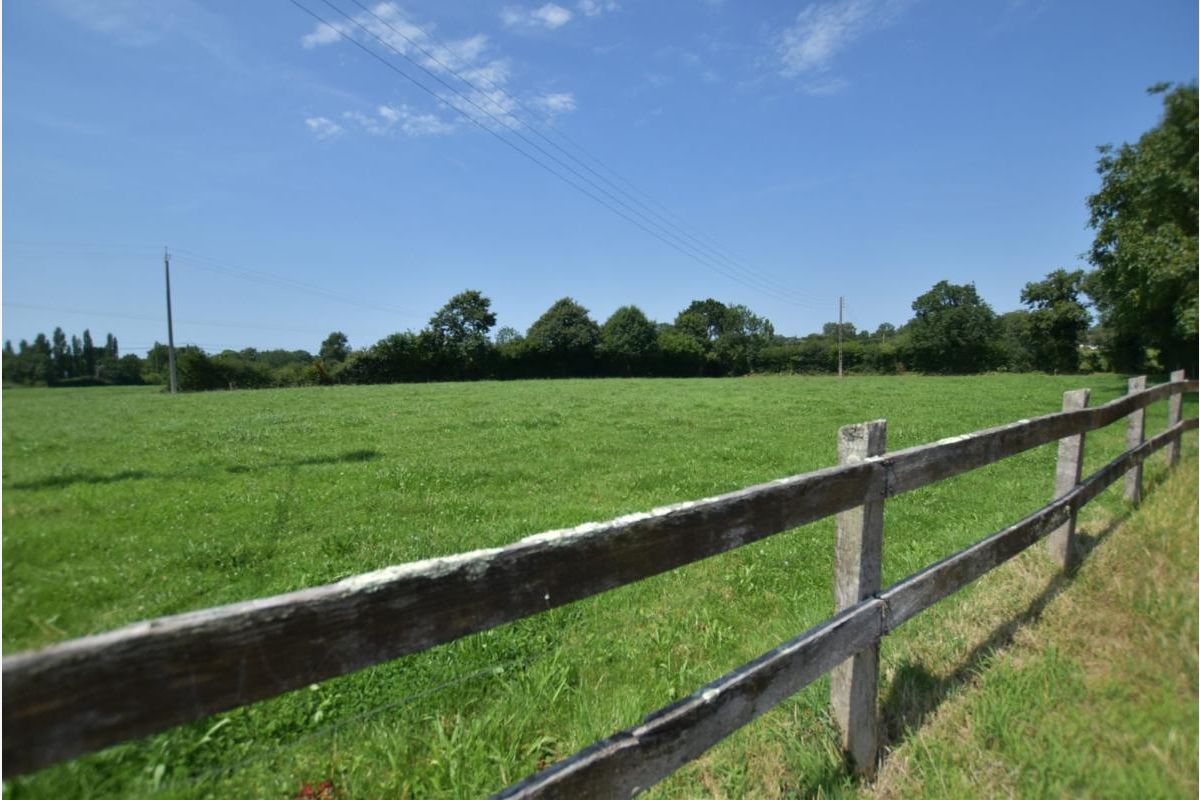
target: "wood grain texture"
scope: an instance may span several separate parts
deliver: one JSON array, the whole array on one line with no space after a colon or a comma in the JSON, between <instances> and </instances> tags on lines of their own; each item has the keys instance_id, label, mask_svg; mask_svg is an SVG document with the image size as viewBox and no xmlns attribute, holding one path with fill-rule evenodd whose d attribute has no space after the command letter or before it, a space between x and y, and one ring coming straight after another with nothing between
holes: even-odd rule
<instances>
[{"instance_id":1,"label":"wood grain texture","mask_svg":"<svg viewBox=\"0 0 1200 800\"><path fill-rule=\"evenodd\" d=\"M1128 420L1126 443L1127 449L1131 450L1141 445L1144 440L1145 420L1145 411L1142 407L1130 413ZM1141 502L1143 477L1143 471L1140 462L1125 475L1125 483L1124 496L1127 502L1136 505ZM1128 380L1128 395L1135 395L1145 390L1146 376L1138 376Z\"/></svg>"},{"instance_id":2,"label":"wood grain texture","mask_svg":"<svg viewBox=\"0 0 1200 800\"><path fill-rule=\"evenodd\" d=\"M1059 441L1055 475L1054 498L1062 497L1077 485L1081 479L1084 453L1085 433L1067 437ZM1070 567L1074 550L1074 536L1078 513L1072 512L1066 521L1052 531L1047 540L1048 551L1053 559L1064 569ZM1090 389L1080 389L1066 392L1063 399L1063 411L1069 411L1086 408L1090 397Z\"/></svg>"},{"instance_id":3,"label":"wood grain texture","mask_svg":"<svg viewBox=\"0 0 1200 800\"><path fill-rule=\"evenodd\" d=\"M958 591L979 577L1013 557L1056 528L1122 476L1131 467L1141 464L1152 454L1186 431L1196 429L1200 420L1191 417L1116 458L1067 493L1018 522L945 559L914 574L883 591L879 596L885 604L885 633L889 633L914 616L945 597Z\"/></svg>"},{"instance_id":4,"label":"wood grain texture","mask_svg":"<svg viewBox=\"0 0 1200 800\"><path fill-rule=\"evenodd\" d=\"M1182 418L1183 393L1172 394L1168 400L1168 427L1175 426ZM1174 467L1178 465L1181 451L1180 441L1177 436L1167 447L1167 466ZM1186 378L1185 370L1178 370L1171 373L1170 378L1171 383L1183 382Z\"/></svg>"},{"instance_id":5,"label":"wood grain texture","mask_svg":"<svg viewBox=\"0 0 1200 800\"><path fill-rule=\"evenodd\" d=\"M1063 520L1122 476L1132 463L1140 463L1183 432L1196 429L1200 420L1192 417L1115 459L1062 497L1015 524L954 555L895 584L875 598L867 598L779 648L705 686L682 701L648 716L642 725L623 730L500 792L495 798L595 798L628 797L643 791L807 684L856 651L1032 545ZM877 632L875 613L883 615Z\"/></svg>"},{"instance_id":6,"label":"wood grain texture","mask_svg":"<svg viewBox=\"0 0 1200 800\"><path fill-rule=\"evenodd\" d=\"M891 453L879 460L888 472L887 493L889 497L967 472L1067 436L1080 434L1106 426L1148 405L1180 392L1196 392L1197 381L1187 381L1179 384L1164 383L1135 395L1127 395L1100 406L1050 414Z\"/></svg>"},{"instance_id":7,"label":"wood grain texture","mask_svg":"<svg viewBox=\"0 0 1200 800\"><path fill-rule=\"evenodd\" d=\"M510 546L403 565L288 594L154 620L3 659L4 775L11 775L385 661L611 589L798 526L862 502L863 497L883 497L882 468L870 463L821 471L775 481L718 497L530 537Z\"/></svg>"},{"instance_id":8,"label":"wood grain texture","mask_svg":"<svg viewBox=\"0 0 1200 800\"><path fill-rule=\"evenodd\" d=\"M832 714L841 734L841 747L852 769L867 779L874 775L878 756L878 715L877 708L879 645L876 640L832 670L830 684ZM835 554L833 572L835 609L840 611L876 594L881 587L882 570L884 501L879 499L837 514ZM841 427L838 438L839 463L844 464L860 463L868 457L882 456L886 450L886 420Z\"/></svg>"},{"instance_id":9,"label":"wood grain texture","mask_svg":"<svg viewBox=\"0 0 1200 800\"><path fill-rule=\"evenodd\" d=\"M496 798L605 798L628 797L645 790L831 669L835 665L881 635L882 604L874 598L865 600L742 667L705 686L683 700L649 715L640 725L619 732L497 794Z\"/></svg>"},{"instance_id":10,"label":"wood grain texture","mask_svg":"<svg viewBox=\"0 0 1200 800\"><path fill-rule=\"evenodd\" d=\"M3 659L3 770L7 777L399 657L655 575L845 510L946 478L1056 439L1102 426L1174 393L1196 391L1197 381L1161 385L1095 408L1049 415L867 460L774 481L721 496L533 536L508 546L391 567L320 587L148 621Z\"/></svg>"}]
</instances>

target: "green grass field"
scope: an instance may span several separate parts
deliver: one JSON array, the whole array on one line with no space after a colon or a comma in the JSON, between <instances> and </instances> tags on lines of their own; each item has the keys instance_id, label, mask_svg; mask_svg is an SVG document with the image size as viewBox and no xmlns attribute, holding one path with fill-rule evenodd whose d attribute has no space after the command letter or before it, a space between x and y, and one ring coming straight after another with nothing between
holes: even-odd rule
<instances>
[{"instance_id":1,"label":"green grass field","mask_svg":"<svg viewBox=\"0 0 1200 800\"><path fill-rule=\"evenodd\" d=\"M884 417L892 450L1060 409L1062 391L1089 385L1095 405L1124 393L1123 378L1004 376L956 378L756 378L717 380L607 380L316 388L169 396L150 388L5 391L3 414L3 643L7 654L147 618L301 588L392 564L510 542L525 535L722 492L835 463L838 426ZM475 796L492 791L641 717L825 618L831 611L832 519L503 628L52 768L7 784L11 796L293 797L303 784L331 780L340 797ZM888 502L886 514L885 582L892 582L1023 516L1050 499L1055 448L1048 446ZM826 711L827 683L820 681L655 789L658 796L843 793L855 789L841 769ZM1122 425L1088 435L1087 471L1114 457L1124 446ZM1163 403L1149 409L1148 433L1162 429L1167 411ZM931 626L915 622L893 637L900 645ZM946 602L950 610L970 603L974 588Z\"/></svg>"},{"instance_id":2,"label":"green grass field","mask_svg":"<svg viewBox=\"0 0 1200 800\"><path fill-rule=\"evenodd\" d=\"M1048 561L1027 553L999 569L976 595L970 614L958 614L939 636L924 636L892 651L891 665L895 668L883 707L898 710L905 695L922 699L894 717L925 721L891 752L876 783L864 794L875 799L920 797L947 800L1005 797L1197 798L1197 522L1196 461L1194 452L1165 483L1149 493L1138 510L1109 516L1101 508L1085 515L1078 533L1089 555L1069 580L1063 580ZM954 637L970 642L972 658L955 657L947 642Z\"/></svg>"}]
</instances>

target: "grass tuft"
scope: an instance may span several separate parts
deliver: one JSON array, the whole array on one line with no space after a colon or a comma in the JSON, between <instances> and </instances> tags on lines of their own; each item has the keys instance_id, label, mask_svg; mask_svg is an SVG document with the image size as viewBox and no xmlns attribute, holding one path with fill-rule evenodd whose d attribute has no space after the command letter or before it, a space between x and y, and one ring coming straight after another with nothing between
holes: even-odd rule
<instances>
[{"instance_id":1,"label":"grass tuft","mask_svg":"<svg viewBox=\"0 0 1200 800\"><path fill-rule=\"evenodd\" d=\"M836 463L836 428L870 419L887 418L893 450L1061 409L1062 393L1086 385L1098 404L1126 391L1120 376L987 376L970 378L767 378L729 380L599 380L313 388L172 396L140 388L10 390L3 395L3 645L6 654L112 628L137 620L297 589L405 561L499 545L541 531L694 499ZM832 612L831 569L834 525L829 519L546 614L147 738L128 743L7 783L12 797L295 797L299 788L330 782L340 797L477 797L500 788L637 720L801 632ZM977 586L906 625L884 645L884 701L893 764L913 762L914 732L937 723L1067 592L1035 557L1016 564L1005 579L1022 588L996 593ZM655 788L652 797L845 796L860 790L844 772L828 712L828 682L822 679ZM884 581L891 583L1025 516L1052 493L1054 446L1039 449L887 502ZM1008 693L1041 691L1054 677L1088 684L1094 664L1063 646L1059 660L1026 675L1018 670ZM1187 602L1170 603L1132 579L1133 602L1170 610L1169 625L1142 634L1167 647L1189 641ZM965 725L990 742L1024 723L1003 704ZM1088 470L1115 457L1125 433L1118 425L1088 436ZM1176 763L1187 733L1151 740L1144 763ZM989 766L996 786L1025 786L1001 761ZM1148 433L1161 429L1165 409L1150 409ZM1160 691L1149 673L1137 691Z\"/></svg>"}]
</instances>

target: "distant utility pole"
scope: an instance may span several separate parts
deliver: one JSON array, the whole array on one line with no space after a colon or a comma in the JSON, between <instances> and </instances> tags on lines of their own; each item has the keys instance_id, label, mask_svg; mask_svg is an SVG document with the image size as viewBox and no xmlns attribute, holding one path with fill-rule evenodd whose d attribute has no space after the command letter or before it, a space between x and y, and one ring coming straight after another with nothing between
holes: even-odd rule
<instances>
[{"instance_id":1,"label":"distant utility pole","mask_svg":"<svg viewBox=\"0 0 1200 800\"><path fill-rule=\"evenodd\" d=\"M172 318L169 261L169 252L164 246L164 262L166 286L166 303L168 330L168 347L170 392L173 394L177 393L177 377Z\"/></svg>"},{"instance_id":2,"label":"distant utility pole","mask_svg":"<svg viewBox=\"0 0 1200 800\"><path fill-rule=\"evenodd\" d=\"M843 323L844 301L844 296L839 296L838 311L838 377L843 378Z\"/></svg>"}]
</instances>

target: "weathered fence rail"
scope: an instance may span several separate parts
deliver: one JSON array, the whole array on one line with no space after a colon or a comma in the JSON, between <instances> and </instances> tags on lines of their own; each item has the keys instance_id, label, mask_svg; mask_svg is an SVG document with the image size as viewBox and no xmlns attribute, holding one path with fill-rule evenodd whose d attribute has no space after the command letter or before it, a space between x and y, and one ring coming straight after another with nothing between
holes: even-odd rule
<instances>
[{"instance_id":1,"label":"weathered fence rail","mask_svg":"<svg viewBox=\"0 0 1200 800\"><path fill-rule=\"evenodd\" d=\"M1076 511L1122 475L1136 473L1140 497L1140 464L1154 451L1169 446L1169 462L1176 462L1181 432L1197 428L1197 419L1181 420L1181 394L1197 392L1197 383L1176 372L1169 383L1139 389L1102 406L1086 409L1086 398L1065 403L1065 411L890 453L843 451L841 465L714 497L526 538L511 545L398 566L287 594L163 618L3 658L3 765L5 778L421 650L612 589L834 514L839 514L839 562L846 558L855 583L839 589L839 614L673 705L506 790L501 797L610 796L648 787L813 680L852 658L868 665L881 636L1055 530L1068 546ZM883 500L1061 439L1055 500L1020 522L880 592L878 566ZM843 743L861 771L873 770L875 675L854 666L834 689L839 722L848 730ZM1079 483L1083 434L1131 415L1130 450ZM1169 429L1144 443L1137 418L1149 404L1169 398Z\"/></svg>"}]
</instances>

